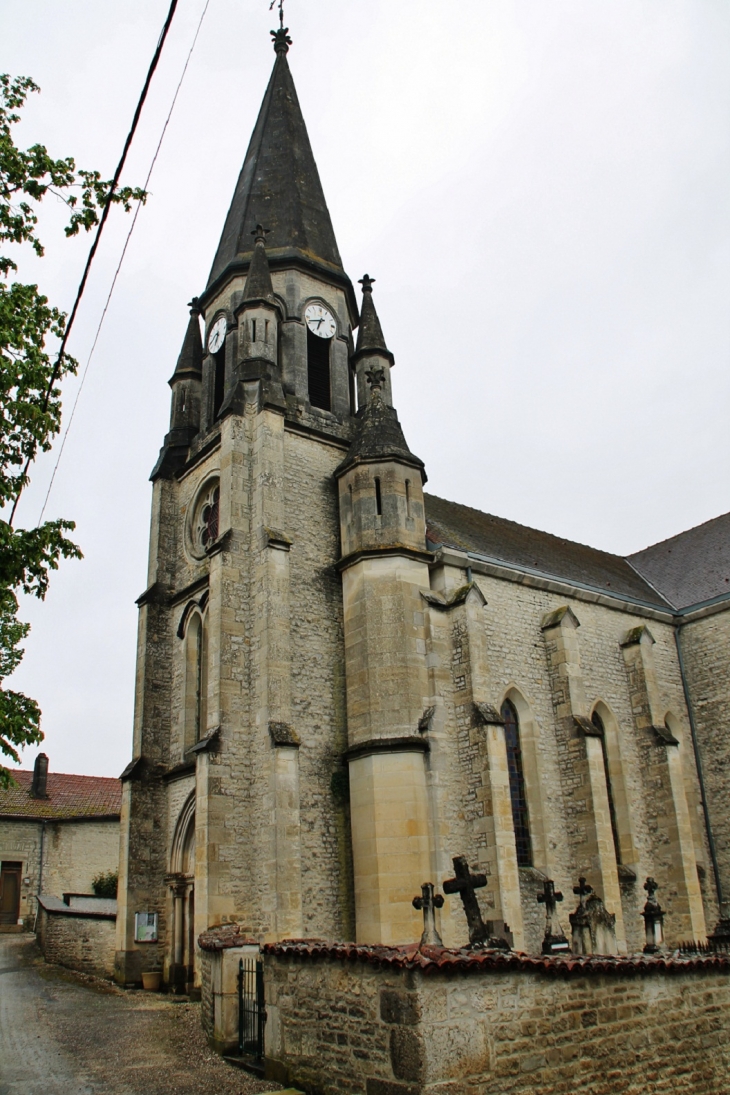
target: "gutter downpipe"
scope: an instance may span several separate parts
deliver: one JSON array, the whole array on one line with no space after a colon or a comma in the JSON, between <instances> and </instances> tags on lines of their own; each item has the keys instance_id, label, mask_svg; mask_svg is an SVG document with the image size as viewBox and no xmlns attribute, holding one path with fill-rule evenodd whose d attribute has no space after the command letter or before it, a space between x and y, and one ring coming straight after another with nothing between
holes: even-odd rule
<instances>
[{"instance_id":1,"label":"gutter downpipe","mask_svg":"<svg viewBox=\"0 0 730 1095\"><path fill-rule=\"evenodd\" d=\"M681 623L675 626L675 641L682 684L689 720L694 754L700 788L701 800L713 870L720 916L720 920L715 930L715 934L721 931L723 935L730 934L730 918L725 905L715 843L707 800L702 761L693 709L686 676L681 644L680 633L685 624Z\"/></svg>"}]
</instances>

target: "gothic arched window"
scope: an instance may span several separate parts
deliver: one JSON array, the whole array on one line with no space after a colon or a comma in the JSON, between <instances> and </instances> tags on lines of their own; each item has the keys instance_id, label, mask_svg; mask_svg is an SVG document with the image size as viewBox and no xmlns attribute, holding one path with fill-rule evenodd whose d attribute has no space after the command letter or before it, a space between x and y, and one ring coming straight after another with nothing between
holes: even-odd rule
<instances>
[{"instance_id":1,"label":"gothic arched window","mask_svg":"<svg viewBox=\"0 0 730 1095\"><path fill-rule=\"evenodd\" d=\"M594 710L591 719L592 723L600 733L604 770L611 826L617 865L622 863L616 811L610 771L605 729L604 724L599 714Z\"/></svg>"},{"instance_id":2,"label":"gothic arched window","mask_svg":"<svg viewBox=\"0 0 730 1095\"><path fill-rule=\"evenodd\" d=\"M308 390L310 405L329 411L331 410L330 359L330 349L332 340L320 337L307 328L307 355L308 377Z\"/></svg>"},{"instance_id":3,"label":"gothic arched window","mask_svg":"<svg viewBox=\"0 0 730 1095\"><path fill-rule=\"evenodd\" d=\"M509 699L504 701L501 710L501 715L504 721L511 803L516 845L517 861L519 867L532 866L532 849L529 826L529 819L519 731L519 722L516 709Z\"/></svg>"}]
</instances>

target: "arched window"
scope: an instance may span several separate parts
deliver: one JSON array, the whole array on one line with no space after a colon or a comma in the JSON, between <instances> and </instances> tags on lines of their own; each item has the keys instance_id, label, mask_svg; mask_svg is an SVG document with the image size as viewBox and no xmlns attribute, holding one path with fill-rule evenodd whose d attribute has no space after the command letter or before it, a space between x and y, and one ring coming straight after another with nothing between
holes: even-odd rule
<instances>
[{"instance_id":1,"label":"arched window","mask_svg":"<svg viewBox=\"0 0 730 1095\"><path fill-rule=\"evenodd\" d=\"M307 352L309 401L312 406L331 411L330 364L330 348L332 340L320 337L307 328Z\"/></svg>"},{"instance_id":2,"label":"arched window","mask_svg":"<svg viewBox=\"0 0 730 1095\"><path fill-rule=\"evenodd\" d=\"M516 709L509 699L504 701L501 712L504 723L512 813L516 844L517 862L520 867L532 867L532 849L529 826L529 818L519 731L519 722Z\"/></svg>"},{"instance_id":3,"label":"arched window","mask_svg":"<svg viewBox=\"0 0 730 1095\"><path fill-rule=\"evenodd\" d=\"M609 763L605 726L599 714L594 710L591 721L600 734L606 786L612 833L617 864L621 865L622 861L617 817Z\"/></svg>"},{"instance_id":4,"label":"arched window","mask_svg":"<svg viewBox=\"0 0 730 1095\"><path fill-rule=\"evenodd\" d=\"M189 749L204 736L207 730L207 628L205 618L196 610L191 615L186 632L185 699L185 750Z\"/></svg>"}]
</instances>

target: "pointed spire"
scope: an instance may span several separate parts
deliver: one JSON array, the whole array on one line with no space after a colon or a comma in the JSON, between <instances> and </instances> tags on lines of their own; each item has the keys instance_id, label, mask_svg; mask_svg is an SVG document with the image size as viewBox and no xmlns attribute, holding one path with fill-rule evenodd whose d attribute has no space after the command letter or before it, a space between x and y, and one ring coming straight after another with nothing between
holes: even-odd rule
<instances>
[{"instance_id":1,"label":"pointed spire","mask_svg":"<svg viewBox=\"0 0 730 1095\"><path fill-rule=\"evenodd\" d=\"M194 298L190 303L190 318L176 367L173 376L170 381L171 385L184 377L200 378L202 374L203 348L199 320L200 311L198 298Z\"/></svg>"},{"instance_id":2,"label":"pointed spire","mask_svg":"<svg viewBox=\"0 0 730 1095\"><path fill-rule=\"evenodd\" d=\"M393 356L388 349L384 337L373 299L373 286L375 279L371 278L367 273L359 281L362 287L363 294L360 319L355 354L353 358L353 362L373 354L379 355L388 359L392 365L394 361Z\"/></svg>"},{"instance_id":3,"label":"pointed spire","mask_svg":"<svg viewBox=\"0 0 730 1095\"><path fill-rule=\"evenodd\" d=\"M243 298L243 302L258 301L266 301L273 304L275 300L266 251L266 236L271 230L264 228L261 224L257 224L255 229L250 234L255 237L254 251L247 276Z\"/></svg>"},{"instance_id":4,"label":"pointed spire","mask_svg":"<svg viewBox=\"0 0 730 1095\"><path fill-rule=\"evenodd\" d=\"M353 315L357 318L357 304L351 283L344 272L333 228L287 58L290 40L283 25L274 33L275 63L235 190L208 282L206 297L228 274L244 272L252 258L249 226L259 220L271 229L276 246L268 250L269 265L274 268L293 264L318 269L341 284L347 293Z\"/></svg>"},{"instance_id":5,"label":"pointed spire","mask_svg":"<svg viewBox=\"0 0 730 1095\"><path fill-rule=\"evenodd\" d=\"M380 323L373 300L372 289L375 279L371 278L368 274L364 274L363 278L359 279L362 289L363 296L356 348L356 354L363 351L378 350L388 352Z\"/></svg>"}]
</instances>

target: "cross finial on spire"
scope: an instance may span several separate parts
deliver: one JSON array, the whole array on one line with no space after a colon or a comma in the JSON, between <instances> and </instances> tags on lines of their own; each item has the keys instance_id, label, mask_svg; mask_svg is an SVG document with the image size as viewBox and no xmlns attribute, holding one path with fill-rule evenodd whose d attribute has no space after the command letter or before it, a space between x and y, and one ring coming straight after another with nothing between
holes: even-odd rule
<instances>
[{"instance_id":1,"label":"cross finial on spire","mask_svg":"<svg viewBox=\"0 0 730 1095\"><path fill-rule=\"evenodd\" d=\"M251 230L251 235L255 237L255 244L261 243L265 245L266 241L266 236L270 234L271 230L263 227L260 223L257 223L255 229Z\"/></svg>"},{"instance_id":2,"label":"cross finial on spire","mask_svg":"<svg viewBox=\"0 0 730 1095\"><path fill-rule=\"evenodd\" d=\"M200 303L200 298L195 295L188 304L190 311L190 316L199 316L202 310Z\"/></svg>"},{"instance_id":3,"label":"cross finial on spire","mask_svg":"<svg viewBox=\"0 0 730 1095\"><path fill-rule=\"evenodd\" d=\"M287 53L288 49L292 42L288 35L288 28L284 28L284 21L283 8L284 0L271 0L269 10L273 10L278 2L280 26L278 30L273 30L270 32L274 40L273 44L276 53Z\"/></svg>"},{"instance_id":4,"label":"cross finial on spire","mask_svg":"<svg viewBox=\"0 0 730 1095\"><path fill-rule=\"evenodd\" d=\"M366 273L359 281L362 286L362 293L372 293L372 286L375 280Z\"/></svg>"}]
</instances>

